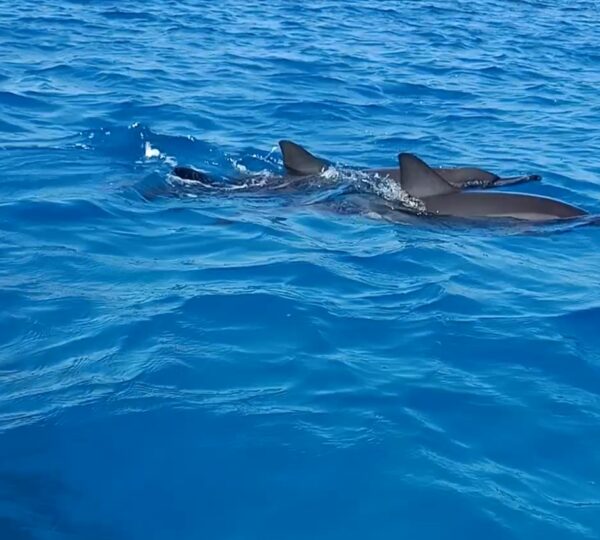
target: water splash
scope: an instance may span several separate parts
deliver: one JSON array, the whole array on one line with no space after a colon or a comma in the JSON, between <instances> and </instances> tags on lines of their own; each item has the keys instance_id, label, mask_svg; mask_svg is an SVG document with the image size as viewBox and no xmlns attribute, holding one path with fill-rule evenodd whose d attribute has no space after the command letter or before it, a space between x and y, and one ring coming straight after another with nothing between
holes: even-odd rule
<instances>
[{"instance_id":1,"label":"water splash","mask_svg":"<svg viewBox=\"0 0 600 540\"><path fill-rule=\"evenodd\" d=\"M374 194L389 202L400 205L404 209L412 213L422 214L426 213L426 208L423 201L411 195L400 187L400 185L388 176L383 176L377 173L368 173L363 171L349 170L342 170L341 176L347 180L360 191Z\"/></svg>"}]
</instances>

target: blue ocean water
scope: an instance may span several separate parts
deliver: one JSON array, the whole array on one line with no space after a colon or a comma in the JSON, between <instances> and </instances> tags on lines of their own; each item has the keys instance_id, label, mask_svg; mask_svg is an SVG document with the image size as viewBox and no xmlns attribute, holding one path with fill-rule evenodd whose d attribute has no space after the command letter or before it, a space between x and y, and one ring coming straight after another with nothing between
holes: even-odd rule
<instances>
[{"instance_id":1,"label":"blue ocean water","mask_svg":"<svg viewBox=\"0 0 600 540\"><path fill-rule=\"evenodd\" d=\"M288 137L343 166L395 166L399 150L413 152L435 165L480 165L501 174L540 173L544 182L519 187L519 191L548 195L600 214L600 10L597 2L548 0L515 2L263 1L252 2L17 0L0 4L0 540L392 538L593 539L600 537L600 229L471 225L432 220L401 224L338 212L293 194L253 196L203 194L173 183L168 173L175 163L192 165L218 177L283 170L276 142Z\"/></svg>"}]
</instances>

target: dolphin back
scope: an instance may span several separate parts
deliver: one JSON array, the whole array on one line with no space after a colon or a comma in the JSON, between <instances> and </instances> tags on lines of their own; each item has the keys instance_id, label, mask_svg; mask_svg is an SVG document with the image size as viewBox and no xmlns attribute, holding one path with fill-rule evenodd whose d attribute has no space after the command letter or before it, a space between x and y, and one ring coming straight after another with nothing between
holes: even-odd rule
<instances>
[{"instance_id":1,"label":"dolphin back","mask_svg":"<svg viewBox=\"0 0 600 540\"><path fill-rule=\"evenodd\" d=\"M556 219L574 218L586 215L583 210L563 202L545 197L513 193L496 193L482 192L460 193L431 197L424 200L427 211L433 214L469 218L511 218L532 221L546 221Z\"/></svg>"},{"instance_id":2,"label":"dolphin back","mask_svg":"<svg viewBox=\"0 0 600 540\"><path fill-rule=\"evenodd\" d=\"M510 177L501 177L488 171L472 167L460 167L458 168L446 168L434 169L442 178L455 187L460 189L477 188L485 188L509 186L528 182L541 180L540 175L526 175Z\"/></svg>"},{"instance_id":3,"label":"dolphin back","mask_svg":"<svg viewBox=\"0 0 600 540\"><path fill-rule=\"evenodd\" d=\"M210 178L207 174L192 168L188 167L180 166L173 167L172 174L181 179L190 181L201 182L209 182Z\"/></svg>"}]
</instances>

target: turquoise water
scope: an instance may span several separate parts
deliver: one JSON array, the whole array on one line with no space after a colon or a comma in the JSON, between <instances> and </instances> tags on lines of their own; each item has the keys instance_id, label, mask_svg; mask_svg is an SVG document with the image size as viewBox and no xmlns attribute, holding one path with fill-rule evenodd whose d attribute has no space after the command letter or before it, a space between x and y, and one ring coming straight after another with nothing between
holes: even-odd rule
<instances>
[{"instance_id":1,"label":"turquoise water","mask_svg":"<svg viewBox=\"0 0 600 540\"><path fill-rule=\"evenodd\" d=\"M191 165L222 179L245 173L282 173L278 139L293 139L342 166L394 167L399 151L414 152L433 165L479 165L503 175L540 173L544 181L517 187L522 192L547 195L600 214L600 28L597 2L340 2L110 2L23 0L0 5L0 538L8 540L387 538L596 539L600 534L600 229L478 225L432 220L393 224L322 205L336 190L247 196L198 192L168 176L173 164Z\"/></svg>"}]
</instances>

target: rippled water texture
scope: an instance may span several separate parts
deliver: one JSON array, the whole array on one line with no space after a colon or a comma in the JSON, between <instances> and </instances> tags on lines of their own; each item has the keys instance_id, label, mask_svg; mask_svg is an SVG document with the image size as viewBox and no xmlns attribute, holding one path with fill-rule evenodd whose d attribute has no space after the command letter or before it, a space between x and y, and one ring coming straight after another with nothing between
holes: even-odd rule
<instances>
[{"instance_id":1,"label":"rippled water texture","mask_svg":"<svg viewBox=\"0 0 600 540\"><path fill-rule=\"evenodd\" d=\"M480 165L501 174L540 173L544 182L518 187L520 191L548 195L600 214L600 14L597 2L476 2L258 1L251 2L6 0L0 4L0 539L5 540L95 540L369 538L597 539L600 535L600 227L481 226L423 219L396 225L322 205L322 192L252 196L199 193L172 182L168 173L174 163L192 165L222 179L244 172L281 173L277 140L288 137L343 166L395 166L398 151L415 152L433 165Z\"/></svg>"}]
</instances>

